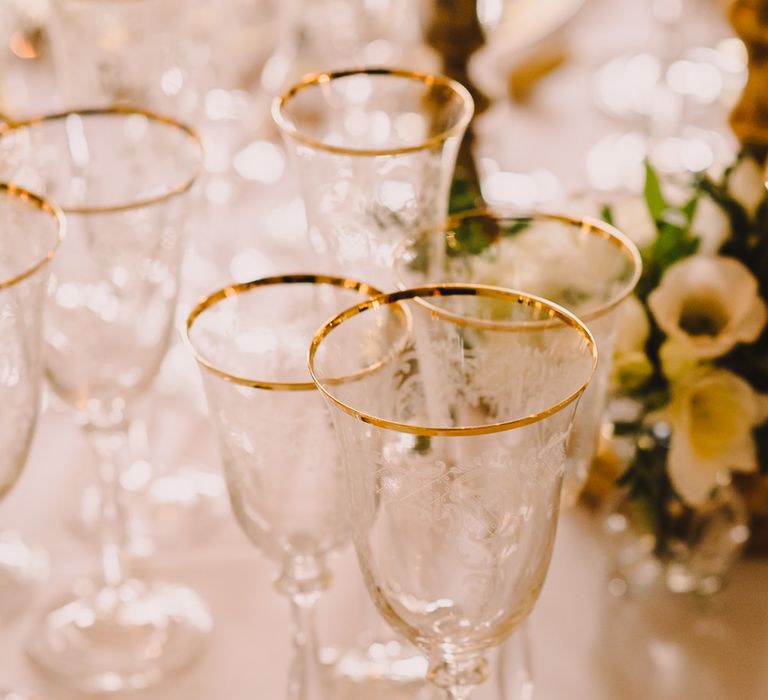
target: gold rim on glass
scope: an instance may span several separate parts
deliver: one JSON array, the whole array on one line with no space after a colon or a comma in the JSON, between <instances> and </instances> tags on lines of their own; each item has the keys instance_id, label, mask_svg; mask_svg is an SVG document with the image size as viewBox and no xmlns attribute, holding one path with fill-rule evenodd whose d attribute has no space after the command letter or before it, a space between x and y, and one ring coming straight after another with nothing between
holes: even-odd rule
<instances>
[{"instance_id":1,"label":"gold rim on glass","mask_svg":"<svg viewBox=\"0 0 768 700\"><path fill-rule=\"evenodd\" d=\"M0 122L0 140L17 129L32 128L47 123L64 120L71 116L87 117L98 116L142 116L152 121L172 127L186 134L197 147L200 155L198 165L188 177L161 194L121 204L99 207L72 207L60 206L64 213L77 215L117 213L151 206L168 200L189 191L203 170L203 146L201 137L193 128L174 119L145 109L120 105L104 108L94 108L76 109L58 113L37 116L20 121Z\"/></svg>"},{"instance_id":2,"label":"gold rim on glass","mask_svg":"<svg viewBox=\"0 0 768 700\"><path fill-rule=\"evenodd\" d=\"M189 314L186 323L185 340L198 363L212 373L230 382L253 388L280 391L299 391L316 390L314 382L273 382L235 375L221 369L204 357L196 348L191 338L191 330L197 318L205 311L221 301L247 292L255 288L284 284L323 284L356 291L371 297L376 297L382 294L379 290L363 282L351 279L319 274L300 273L296 274L273 276L227 286L214 292L199 301Z\"/></svg>"},{"instance_id":3,"label":"gold rim on glass","mask_svg":"<svg viewBox=\"0 0 768 700\"><path fill-rule=\"evenodd\" d=\"M334 317L318 330L311 342L309 352L309 371L317 388L342 411L364 422L378 427L421 436L471 436L489 434L530 425L558 412L578 399L591 381L597 367L598 355L595 341L587 326L573 314L561 306L537 296L509 289L483 285L439 284L411 288L378 296L351 307ZM324 386L331 381L319 379L315 371L314 362L318 347L333 329L349 319L366 311L408 300L418 301L426 297L443 297L448 296L477 296L505 300L532 307L578 331L586 341L592 358L590 372L580 387L555 404L541 411L509 421L474 426L444 427L414 425L380 418L350 406L334 395ZM478 320L475 324L468 317L462 317L461 324L484 328L491 326L495 329L518 333L522 328L519 323L489 322ZM447 318L447 314L430 305L425 305L436 317Z\"/></svg>"},{"instance_id":4,"label":"gold rim on glass","mask_svg":"<svg viewBox=\"0 0 768 700\"><path fill-rule=\"evenodd\" d=\"M65 228L64 217L60 209L41 197L11 183L0 182L0 193L6 192L12 196L49 215L56 225L56 234L53 242L46 252L44 256L29 268L14 276L4 280L0 278L0 290L8 288L30 277L50 261L54 256L64 235Z\"/></svg>"},{"instance_id":5,"label":"gold rim on glass","mask_svg":"<svg viewBox=\"0 0 768 700\"><path fill-rule=\"evenodd\" d=\"M424 236L448 232L468 219L491 219L497 221L511 221L525 219L560 222L605 240L619 249L631 264L632 274L625 284L610 300L587 312L578 314L582 321L590 321L609 313L628 297L636 287L642 273L642 258L636 246L628 237L615 227L607 223L591 217L574 217L566 215L542 212L533 213L529 215L506 213L491 209L479 208L469 210L450 216L442 226L427 228L413 235L406 236L398 242L393 255L394 260L402 260L402 252L408 247ZM399 289L404 289L408 286L400 275L396 264L393 268L396 283ZM541 327L542 321L528 322L537 327Z\"/></svg>"},{"instance_id":6,"label":"gold rim on glass","mask_svg":"<svg viewBox=\"0 0 768 700\"><path fill-rule=\"evenodd\" d=\"M277 126L286 134L297 141L313 148L335 154L357 156L389 156L415 152L439 146L450 137L461 135L469 124L474 111L474 102L468 90L460 83L445 76L429 74L401 69L379 68L361 68L348 70L313 73L307 75L280 96L275 98L272 105L272 117ZM329 83L334 80L357 75L400 77L421 82L428 86L443 86L454 92L464 104L462 116L452 127L417 144L412 145L378 149L368 149L337 146L319 141L299 131L284 113L284 107L296 94L305 89Z\"/></svg>"}]
</instances>

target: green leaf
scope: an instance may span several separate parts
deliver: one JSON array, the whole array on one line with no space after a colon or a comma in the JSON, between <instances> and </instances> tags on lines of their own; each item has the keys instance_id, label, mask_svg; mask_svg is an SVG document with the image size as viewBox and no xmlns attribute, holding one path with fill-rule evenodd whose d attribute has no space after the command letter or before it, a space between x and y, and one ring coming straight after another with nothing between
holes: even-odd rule
<instances>
[{"instance_id":1,"label":"green leaf","mask_svg":"<svg viewBox=\"0 0 768 700\"><path fill-rule=\"evenodd\" d=\"M646 175L644 191L645 200L652 218L656 221L661 221L664 211L669 207L662 193L659 179L655 171L649 162L646 161L645 167L646 171Z\"/></svg>"},{"instance_id":2,"label":"green leaf","mask_svg":"<svg viewBox=\"0 0 768 700\"><path fill-rule=\"evenodd\" d=\"M689 227L693 220L697 207L699 199L698 193L687 201L681 210Z\"/></svg>"},{"instance_id":3,"label":"green leaf","mask_svg":"<svg viewBox=\"0 0 768 700\"><path fill-rule=\"evenodd\" d=\"M484 206L484 201L481 193L475 183L471 181L457 168L451 187L449 198L449 213L454 213L482 207Z\"/></svg>"},{"instance_id":4,"label":"green leaf","mask_svg":"<svg viewBox=\"0 0 768 700\"><path fill-rule=\"evenodd\" d=\"M604 204L601 209L600 214L600 218L610 225L615 225L614 222L612 207L608 204Z\"/></svg>"}]
</instances>

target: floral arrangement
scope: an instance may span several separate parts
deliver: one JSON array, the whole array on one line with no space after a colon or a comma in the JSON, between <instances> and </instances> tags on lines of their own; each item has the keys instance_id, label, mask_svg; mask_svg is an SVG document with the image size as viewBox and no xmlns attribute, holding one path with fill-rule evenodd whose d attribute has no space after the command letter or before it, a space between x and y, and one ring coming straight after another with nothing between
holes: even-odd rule
<instances>
[{"instance_id":1,"label":"floral arrangement","mask_svg":"<svg viewBox=\"0 0 768 700\"><path fill-rule=\"evenodd\" d=\"M644 262L644 272L635 294L624 307L615 356L614 385L622 400L616 401L615 432L632 446L627 468L619 479L633 501L641 506L658 535L663 533L665 513L672 499L694 509L703 506L716 487L728 482L731 472L768 472L768 207L763 170L751 155L744 152L721 175L700 174L681 185L663 187L652 167L647 167L644 197L603 207L602 216L638 243Z\"/></svg>"}]
</instances>

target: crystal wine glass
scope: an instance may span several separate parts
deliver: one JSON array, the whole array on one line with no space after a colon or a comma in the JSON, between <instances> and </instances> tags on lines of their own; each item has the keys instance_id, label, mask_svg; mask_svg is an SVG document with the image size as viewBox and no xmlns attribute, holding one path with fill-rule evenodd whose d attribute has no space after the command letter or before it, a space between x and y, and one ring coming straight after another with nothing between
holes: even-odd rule
<instances>
[{"instance_id":1,"label":"crystal wine glass","mask_svg":"<svg viewBox=\"0 0 768 700\"><path fill-rule=\"evenodd\" d=\"M306 352L313 333L330 315L378 292L364 283L319 275L292 275L266 278L230 286L209 295L191 311L187 324L188 340L200 366L211 415L217 433L233 511L242 529L255 545L281 569L276 588L290 599L294 623L294 655L287 697L292 700L330 697L318 665L314 623L314 605L331 581L325 558L349 541L344 505L343 480L327 409L311 381L306 366Z\"/></svg>"},{"instance_id":2,"label":"crystal wine glass","mask_svg":"<svg viewBox=\"0 0 768 700\"><path fill-rule=\"evenodd\" d=\"M445 77L392 69L363 69L308 75L273 103L273 115L297 169L306 210L310 243L326 267L334 273L358 275L382 287L392 286L391 253L403 234L442 221L447 212L448 195L459 145L473 113L473 101L465 87Z\"/></svg>"},{"instance_id":3,"label":"crystal wine glass","mask_svg":"<svg viewBox=\"0 0 768 700\"><path fill-rule=\"evenodd\" d=\"M467 699L488 674L484 654L507 638L532 609L545 578L554 540L568 436L578 398L594 373L597 357L594 341L586 327L569 312L540 298L491 286L434 285L392 293L359 304L328 321L313 337L309 357L311 375L330 406L347 478L353 541L368 589L383 617L430 658L429 678L448 698ZM396 315L408 315L412 330L408 343L393 343ZM386 359L366 371L375 355Z\"/></svg>"},{"instance_id":4,"label":"crystal wine glass","mask_svg":"<svg viewBox=\"0 0 768 700\"><path fill-rule=\"evenodd\" d=\"M0 426L0 444L5 446L5 457L0 462L0 498L6 494L14 484L25 461L37 414L39 359L38 337L40 332L39 303L37 296L45 287L49 273L49 259L57 248L63 225L60 212L43 200L12 185L0 182L0 329L5 329L0 335L0 360L5 360L6 367L0 361L0 396L6 397L5 421ZM20 610L34 591L36 583L48 572L48 555L43 549L27 546L17 532L3 530L0 534L0 618L10 618ZM28 323L19 318L22 311L29 313Z\"/></svg>"},{"instance_id":5,"label":"crystal wine glass","mask_svg":"<svg viewBox=\"0 0 768 700\"><path fill-rule=\"evenodd\" d=\"M79 424L97 456L101 503L101 577L78 583L63 599L52 603L34 628L26 649L34 662L60 680L85 691L109 691L147 687L196 658L212 625L205 603L187 587L140 579L128 573L123 551L125 536L120 477L127 458L126 417L130 400L148 386L161 363L172 330L183 245L188 230L192 188L201 166L202 152L197 134L179 122L144 111L118 107L59 114L0 126L0 174L44 192L62 206L69 234L53 265L44 336L46 374L55 392L76 410Z\"/></svg>"},{"instance_id":6,"label":"crystal wine glass","mask_svg":"<svg viewBox=\"0 0 768 700\"><path fill-rule=\"evenodd\" d=\"M226 52L203 42L194 30L197 23L205 24L212 33L217 28L211 24L214 1L208 0L51 0L50 33L59 92L66 109L121 104L141 105L195 123L205 143L205 162L209 170L217 159L217 143L207 137L205 120L199 118L206 113L205 85L213 65L231 61L248 37L253 41L254 20L245 26L230 6L237 0L229 0L225 9L222 0L216 0L221 23L238 27L237 42L229 35L221 39L230 49ZM134 439L134 456L150 468L143 479L143 487L136 487L128 499L129 549L141 553L189 542L196 525L216 522L225 505L223 497L224 485L206 465L169 460ZM78 532L93 530L97 526L99 505L94 489L86 488L74 519ZM147 431L140 407L131 419L131 437ZM201 418L186 397L180 402L192 421ZM259 0L252 0L253 14L261 16ZM153 391L164 399L169 392L157 387ZM242 114L236 114L235 122L242 128ZM268 98L263 108L264 119L268 118Z\"/></svg>"},{"instance_id":7,"label":"crystal wine glass","mask_svg":"<svg viewBox=\"0 0 768 700\"><path fill-rule=\"evenodd\" d=\"M601 358L596 374L580 401L568 446L563 489L563 504L574 505L584 486L597 445L607 394L617 330L620 304L634 291L642 269L640 254L634 244L614 227L597 220L541 213L528 216L514 216L492 211L474 211L452 217L442 226L425 230L404 238L395 252L395 274L402 288L441 282L487 284L517 289L547 298L569 309L587 324L597 343Z\"/></svg>"},{"instance_id":8,"label":"crystal wine glass","mask_svg":"<svg viewBox=\"0 0 768 700\"><path fill-rule=\"evenodd\" d=\"M60 212L47 202L14 185L0 182L0 401L3 407L0 423L0 499L10 491L25 464L36 424L42 379L41 334L43 313L51 261L58 247L63 229L63 218ZM0 697L27 698L23 693L0 690Z\"/></svg>"}]
</instances>

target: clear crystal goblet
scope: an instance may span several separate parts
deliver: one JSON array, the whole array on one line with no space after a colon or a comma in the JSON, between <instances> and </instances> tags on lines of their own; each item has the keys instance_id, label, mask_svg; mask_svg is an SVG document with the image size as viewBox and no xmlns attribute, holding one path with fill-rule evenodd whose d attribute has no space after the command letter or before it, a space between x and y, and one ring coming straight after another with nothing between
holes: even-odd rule
<instances>
[{"instance_id":1,"label":"clear crystal goblet","mask_svg":"<svg viewBox=\"0 0 768 700\"><path fill-rule=\"evenodd\" d=\"M333 273L360 276L381 287L392 287L391 258L393 247L405 233L442 221L447 213L448 195L459 145L473 113L473 100L463 85L444 77L393 69L370 69L310 74L274 101L272 112L296 168L305 206L310 242L321 263Z\"/></svg>"},{"instance_id":2,"label":"clear crystal goblet","mask_svg":"<svg viewBox=\"0 0 768 700\"><path fill-rule=\"evenodd\" d=\"M160 681L193 660L201 650L212 623L205 603L188 587L141 579L128 573L124 554L125 534L124 501L119 480L127 463L127 419L130 400L149 386L163 358L172 331L183 248L188 230L192 188L202 164L202 151L197 133L176 121L141 110L119 107L63 113L0 126L0 176L21 182L57 201L65 213L68 235L52 267L44 339L46 377L56 393L76 410L78 422L95 453L100 494L101 576L76 583L73 590L49 606L33 629L26 650L37 665L64 683L89 692L142 688Z\"/></svg>"},{"instance_id":3,"label":"clear crystal goblet","mask_svg":"<svg viewBox=\"0 0 768 700\"><path fill-rule=\"evenodd\" d=\"M34 433L38 411L43 374L41 339L42 321L51 262L58 248L63 232L63 216L57 209L44 200L14 185L0 182L0 401L3 407L0 422L0 500L8 493L18 478L25 464ZM18 603L19 595L13 592L24 580L11 560L0 563L0 595ZM0 696L24 700L31 697L19 691L5 691L0 688Z\"/></svg>"},{"instance_id":4,"label":"clear crystal goblet","mask_svg":"<svg viewBox=\"0 0 768 700\"><path fill-rule=\"evenodd\" d=\"M453 216L441 226L423 230L402 240L395 252L395 275L401 287L440 282L491 284L519 289L546 297L570 309L586 322L595 338L602 358L595 376L580 401L568 446L562 498L564 506L574 506L585 484L598 442L607 395L621 304L634 289L641 271L641 258L633 243L611 226L599 221L544 214L516 216L490 211L475 211ZM524 624L507 643L508 653L516 659L518 694L521 698L532 692L533 676L528 626Z\"/></svg>"},{"instance_id":5,"label":"clear crystal goblet","mask_svg":"<svg viewBox=\"0 0 768 700\"><path fill-rule=\"evenodd\" d=\"M607 395L621 304L633 291L639 279L642 267L641 257L635 245L612 225L592 219L552 214L513 215L479 209L453 216L440 226L426 229L402 239L395 253L395 275L401 288L441 282L486 284L515 289L547 298L567 308L587 324L596 340L601 360L595 376L581 398L568 444L563 490L563 505L573 506L584 486L597 446Z\"/></svg>"},{"instance_id":6,"label":"clear crystal goblet","mask_svg":"<svg viewBox=\"0 0 768 700\"><path fill-rule=\"evenodd\" d=\"M217 61L211 61L212 47L201 42L192 29L196 19L209 24L212 2L199 0L51 0L50 34L57 85L64 108L99 107L127 104L160 111L200 126L205 123L199 118L205 111L205 96L202 89L212 63L220 63L222 52L216 53ZM205 465L166 458L150 445L146 450L134 440L134 458L145 470L130 497L129 512L130 550L139 554L187 543L194 537L195 524L205 523L207 532L218 519L225 504L223 483L215 478L214 471ZM90 533L97 527L99 504L95 489L86 487L73 521L77 534ZM146 429L139 406L131 418L131 437ZM214 145L201 130L205 145L206 166L217 158ZM220 15L233 23L238 19L218 1ZM191 421L199 418L190 402L181 402ZM156 385L155 390L163 400L169 392ZM229 59L236 49L230 45ZM238 42L242 50L243 37Z\"/></svg>"},{"instance_id":7,"label":"clear crystal goblet","mask_svg":"<svg viewBox=\"0 0 768 700\"><path fill-rule=\"evenodd\" d=\"M325 558L349 542L342 474L328 412L308 373L305 358L312 334L332 314L378 292L365 284L346 279L305 274L265 278L227 287L208 296L191 311L187 324L187 338L201 370L212 421L216 430L232 507L240 526L252 542L281 569L275 587L292 602L294 655L287 691L289 700L310 700L333 697L318 663L314 618L315 603L331 581Z\"/></svg>"},{"instance_id":8,"label":"clear crystal goblet","mask_svg":"<svg viewBox=\"0 0 768 700\"><path fill-rule=\"evenodd\" d=\"M577 401L593 375L597 360L595 342L586 327L569 312L540 298L489 286L433 285L380 296L344 311L326 323L313 338L308 359L312 377L329 404L346 472L353 541L368 589L382 617L430 658L428 677L448 698L467 699L488 675L484 654L504 641L532 610L545 579L555 535L567 441ZM395 343L396 318L406 315L413 330L407 343ZM386 359L366 371L375 355Z\"/></svg>"}]
</instances>

